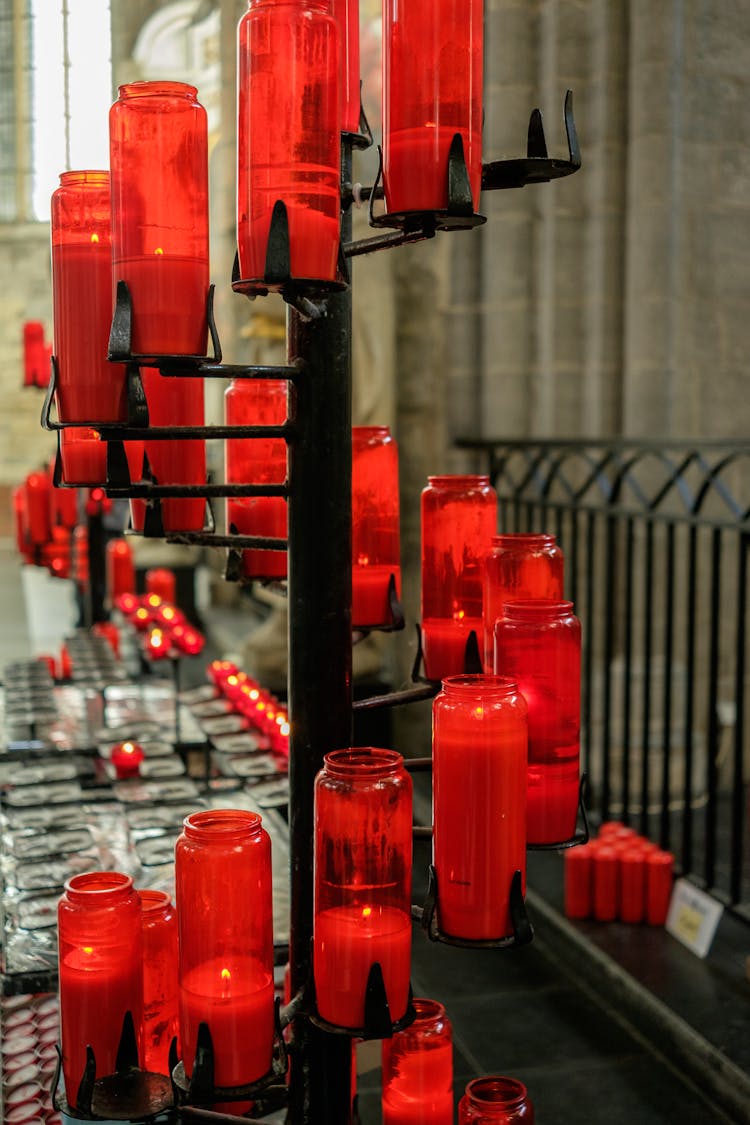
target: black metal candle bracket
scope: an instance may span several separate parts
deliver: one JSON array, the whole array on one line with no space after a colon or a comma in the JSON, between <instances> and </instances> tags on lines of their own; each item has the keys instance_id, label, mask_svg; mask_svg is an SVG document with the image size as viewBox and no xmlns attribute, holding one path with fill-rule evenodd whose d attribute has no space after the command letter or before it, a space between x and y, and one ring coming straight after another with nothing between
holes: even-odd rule
<instances>
[{"instance_id":1,"label":"black metal candle bracket","mask_svg":"<svg viewBox=\"0 0 750 1125\"><path fill-rule=\"evenodd\" d=\"M430 681L410 688L369 697L353 701L352 707L354 711L372 710L408 704L434 698L440 689L438 682ZM417 768L412 763L424 761L432 762L432 759L413 759L405 758L404 762L407 769Z\"/></svg>"},{"instance_id":2,"label":"black metal candle bracket","mask_svg":"<svg viewBox=\"0 0 750 1125\"><path fill-rule=\"evenodd\" d=\"M420 923L430 941L465 948L495 949L525 946L533 940L534 932L526 911L522 887L522 874L519 869L514 872L510 883L509 906L513 934L501 939L491 940L473 940L456 938L441 932L438 924L439 914L438 881L434 865L430 865L428 891L423 907L412 906L412 918Z\"/></svg>"},{"instance_id":3,"label":"black metal candle bracket","mask_svg":"<svg viewBox=\"0 0 750 1125\"><path fill-rule=\"evenodd\" d=\"M58 1045L58 1057L51 1089L51 1100L54 1110L78 1120L148 1121L161 1115L174 1104L172 1085L168 1076L144 1071L139 1068L137 1041L132 1013L128 1011L125 1015L117 1052L114 1073L97 1079L95 1053L90 1045L86 1045L86 1061L77 1092L75 1107L71 1106L66 1099L57 1093L62 1069L62 1054Z\"/></svg>"},{"instance_id":4,"label":"black metal candle bracket","mask_svg":"<svg viewBox=\"0 0 750 1125\"><path fill-rule=\"evenodd\" d=\"M140 366L158 366L167 365L182 369L185 375L195 374L195 368L207 362L221 362L221 347L213 313L214 285L208 287L206 301L206 318L214 356L192 354L132 353L132 340L133 301L127 281L117 280L115 302L108 346L108 360L128 364L134 363Z\"/></svg>"},{"instance_id":5,"label":"black metal candle bracket","mask_svg":"<svg viewBox=\"0 0 750 1125\"><path fill-rule=\"evenodd\" d=\"M78 429L85 428L99 430L103 425L119 431L129 428L138 429L137 436L141 436L141 428L148 426L148 409L138 366L132 363L127 366L125 387L127 406L127 419L124 423L95 421L83 421L53 422L51 418L52 406L59 376L57 358L51 355L50 366L50 378L42 405L40 420L41 426L45 431L58 431L66 429Z\"/></svg>"},{"instance_id":6,"label":"black metal candle bracket","mask_svg":"<svg viewBox=\"0 0 750 1125\"><path fill-rule=\"evenodd\" d=\"M547 151L541 111L537 108L532 111L528 129L526 157L492 162L482 165L482 191L524 187L528 184L543 183L575 173L581 166L581 154L573 114L573 91L567 90L564 104L564 118L568 147L568 159L550 158Z\"/></svg>"},{"instance_id":7,"label":"black metal candle bracket","mask_svg":"<svg viewBox=\"0 0 750 1125\"><path fill-rule=\"evenodd\" d=\"M413 993L410 983L408 1001L405 1015L396 1021L392 1021L381 964L376 961L371 964L366 985L364 1012L365 1017L364 1026L357 1028L349 1028L329 1023L318 1014L314 976L312 971L305 990L303 1005L298 1008L297 1015L303 1015L319 1029L336 1036L343 1036L355 1039L367 1040L391 1038L395 1033L403 1030L412 1024L416 1018L416 1011L413 1004Z\"/></svg>"},{"instance_id":8,"label":"black metal candle bracket","mask_svg":"<svg viewBox=\"0 0 750 1125\"><path fill-rule=\"evenodd\" d=\"M463 674L467 675L476 674L482 674L483 668L479 648L477 633L472 629L467 636L465 647ZM422 631L418 622L415 626L417 633L417 649L411 675L412 683L430 683L437 684L439 691L442 680L430 680L420 674L423 658Z\"/></svg>"},{"instance_id":9,"label":"black metal candle bracket","mask_svg":"<svg viewBox=\"0 0 750 1125\"><path fill-rule=\"evenodd\" d=\"M239 258L236 253L232 273L232 289L252 299L274 292L280 293L283 299L308 318L315 319L322 314L322 310L314 303L327 293L344 290L349 285L348 276L340 270L338 278L328 281L317 279L293 277L291 273L291 254L287 205L280 199L274 203L269 228L263 278L241 279L239 272Z\"/></svg>"},{"instance_id":10,"label":"black metal candle bracket","mask_svg":"<svg viewBox=\"0 0 750 1125\"><path fill-rule=\"evenodd\" d=\"M578 810L583 822L583 829L575 834L569 839L561 842L545 844L537 844L527 843L527 851L555 851L564 850L588 843L590 836L590 830L588 816L584 798L585 786L587 779L586 773L582 772L580 777L579 788Z\"/></svg>"},{"instance_id":11,"label":"black metal candle bracket","mask_svg":"<svg viewBox=\"0 0 750 1125\"><path fill-rule=\"evenodd\" d=\"M208 1024L203 1021L199 1022L194 1061L190 1079L186 1074L183 1061L176 1059L176 1047L173 1041L171 1052L171 1073L176 1103L191 1102L199 1104L252 1100L259 1094L285 1078L288 1067L287 1048L283 1037L280 1016L280 1002L277 997L274 1004L274 1038L271 1068L266 1074L251 1083L220 1088L214 1084L215 1065L213 1043Z\"/></svg>"}]
</instances>

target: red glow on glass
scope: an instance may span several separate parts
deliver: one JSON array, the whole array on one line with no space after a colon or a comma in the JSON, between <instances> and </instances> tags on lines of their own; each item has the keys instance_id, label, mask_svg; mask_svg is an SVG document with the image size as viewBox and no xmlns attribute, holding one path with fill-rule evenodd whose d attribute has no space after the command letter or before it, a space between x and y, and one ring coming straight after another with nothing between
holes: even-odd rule
<instances>
[{"instance_id":1,"label":"red glow on glass","mask_svg":"<svg viewBox=\"0 0 750 1125\"><path fill-rule=\"evenodd\" d=\"M505 601L544 598L559 600L563 598L563 553L553 535L521 533L493 536L484 562L483 609L484 629L484 666L486 671L493 671L494 651L494 622L503 615Z\"/></svg>"},{"instance_id":2,"label":"red glow on glass","mask_svg":"<svg viewBox=\"0 0 750 1125\"><path fill-rule=\"evenodd\" d=\"M277 199L285 203L288 215L291 275L295 278L331 281L336 277L339 242L340 176L339 31L326 0L248 0L248 9L238 25L238 156L237 225L240 278L262 285L272 211Z\"/></svg>"},{"instance_id":3,"label":"red glow on glass","mask_svg":"<svg viewBox=\"0 0 750 1125\"><path fill-rule=\"evenodd\" d=\"M280 425L288 419L288 383L282 380L239 380L231 383L226 392L224 402L226 423L233 425ZM284 438L234 439L225 441L226 478L228 483L283 484L287 475L287 450ZM227 528L233 524L239 534L285 539L287 535L287 503L283 497L228 497L226 503ZM284 578L287 574L287 552L251 548L242 551L242 572L246 577L263 578Z\"/></svg>"},{"instance_id":4,"label":"red glow on glass","mask_svg":"<svg viewBox=\"0 0 750 1125\"><path fill-rule=\"evenodd\" d=\"M191 656L199 655L203 651L206 641L202 633L195 629L183 627L180 633L179 638L175 635L175 640L179 649L186 655ZM173 635L178 631L175 628Z\"/></svg>"},{"instance_id":5,"label":"red glow on glass","mask_svg":"<svg viewBox=\"0 0 750 1125\"><path fill-rule=\"evenodd\" d=\"M151 620L151 612L144 606L139 606L132 615L132 621L138 631L145 631L147 628Z\"/></svg>"},{"instance_id":6,"label":"red glow on glass","mask_svg":"<svg viewBox=\"0 0 750 1125\"><path fill-rule=\"evenodd\" d=\"M110 159L112 182L112 279L127 281L133 305L132 350L135 354L205 354L207 341L207 297L209 281L208 214L208 140L206 111L196 99L196 88L180 82L158 81L129 83L119 88L119 97L110 110ZM178 394L184 382L176 379Z\"/></svg>"},{"instance_id":7,"label":"red glow on glass","mask_svg":"<svg viewBox=\"0 0 750 1125\"><path fill-rule=\"evenodd\" d=\"M537 844L559 843L570 839L575 833L579 793L581 629L570 602L539 599L505 603L505 617L495 623L495 666L499 673L515 679L528 704L529 754L527 800L527 842Z\"/></svg>"},{"instance_id":8,"label":"red glow on glass","mask_svg":"<svg viewBox=\"0 0 750 1125\"><path fill-rule=\"evenodd\" d=\"M126 1012L132 1012L140 1058L142 1054L142 944L140 903L131 877L115 872L79 874L68 880L58 906L59 982L63 1070L67 1100L74 1106L86 1059L86 1044L91 1045L95 1053L97 1078L115 1072L117 1049Z\"/></svg>"},{"instance_id":9,"label":"red glow on glass","mask_svg":"<svg viewBox=\"0 0 750 1125\"><path fill-rule=\"evenodd\" d=\"M388 211L443 210L448 206L447 170L449 149L455 133L461 134L475 211L478 207L481 179L483 0L415 0L407 4L394 0L385 0L383 43L383 163L385 197Z\"/></svg>"},{"instance_id":10,"label":"red glow on glass","mask_svg":"<svg viewBox=\"0 0 750 1125\"><path fill-rule=\"evenodd\" d=\"M453 1050L451 1025L441 1004L429 999L415 998L413 1002L416 1018L410 1027L382 1041L382 1101L383 1125L453 1125Z\"/></svg>"},{"instance_id":11,"label":"red glow on glass","mask_svg":"<svg viewBox=\"0 0 750 1125\"><path fill-rule=\"evenodd\" d=\"M454 937L472 940L496 940L513 935L509 896L513 872L520 870L525 890L526 860L527 706L514 681L492 676L469 675L447 678L433 705L433 755L434 805L433 852L438 884L438 920L441 931Z\"/></svg>"},{"instance_id":12,"label":"red glow on glass","mask_svg":"<svg viewBox=\"0 0 750 1125\"><path fill-rule=\"evenodd\" d=\"M68 485L94 485L106 482L107 476L107 447L95 430L88 428L74 428L60 431L61 480Z\"/></svg>"},{"instance_id":13,"label":"red glow on glass","mask_svg":"<svg viewBox=\"0 0 750 1125\"><path fill-rule=\"evenodd\" d=\"M70 171L60 175L60 186L52 195L51 227L54 328L54 347L57 364L56 401L59 420L65 422L126 421L127 415L125 366L106 361L113 308L110 220L110 177L107 171Z\"/></svg>"},{"instance_id":14,"label":"red glow on glass","mask_svg":"<svg viewBox=\"0 0 750 1125\"><path fill-rule=\"evenodd\" d=\"M397 596L401 592L398 455L397 445L388 427L353 427L352 439L352 625L357 626L390 625L392 620L389 592L391 577L395 579Z\"/></svg>"},{"instance_id":15,"label":"red glow on glass","mask_svg":"<svg viewBox=\"0 0 750 1125\"><path fill-rule=\"evenodd\" d=\"M270 840L257 813L226 809L195 813L186 818L176 849L176 897L179 933L180 1029L184 1065L188 1077L192 1074L199 1022L207 1022L212 1039L214 1054L214 1076L217 1086L239 1085L257 1080L270 1070L274 1030L273 1005L273 963Z\"/></svg>"},{"instance_id":16,"label":"red glow on glass","mask_svg":"<svg viewBox=\"0 0 750 1125\"><path fill-rule=\"evenodd\" d=\"M156 661L166 659L170 656L171 648L171 637L168 631L163 630L160 628L153 628L149 634L147 641L147 650L149 658Z\"/></svg>"},{"instance_id":17,"label":"red glow on glass","mask_svg":"<svg viewBox=\"0 0 750 1125\"><path fill-rule=\"evenodd\" d=\"M126 616L132 616L140 606L140 600L139 596L133 593L125 593L118 596L115 600L114 604L117 609Z\"/></svg>"},{"instance_id":18,"label":"red glow on glass","mask_svg":"<svg viewBox=\"0 0 750 1125\"><path fill-rule=\"evenodd\" d=\"M111 752L110 759L118 780L125 780L139 776L140 766L145 757L142 747L135 742L125 741L114 746Z\"/></svg>"},{"instance_id":19,"label":"red glow on glass","mask_svg":"<svg viewBox=\"0 0 750 1125\"><path fill-rule=\"evenodd\" d=\"M153 1073L169 1074L169 1050L172 1039L178 1032L178 947L177 914L168 893L156 890L143 890L139 892L142 909L144 1029L144 1069Z\"/></svg>"},{"instance_id":20,"label":"red glow on glass","mask_svg":"<svg viewBox=\"0 0 750 1125\"><path fill-rule=\"evenodd\" d=\"M478 645L482 644L482 606L483 562L489 542L497 527L497 496L486 475L462 476L430 476L421 496L421 617L425 672L430 680L463 673L465 669L465 651L471 632L475 633Z\"/></svg>"},{"instance_id":21,"label":"red glow on glass","mask_svg":"<svg viewBox=\"0 0 750 1125\"><path fill-rule=\"evenodd\" d=\"M381 967L392 1020L402 1019L408 1003L411 944L410 903L412 848L412 785L400 754L387 749L355 748L327 754L315 783L314 972L318 1013L330 1023L354 1029L364 1025L365 994L369 970L376 960Z\"/></svg>"}]
</instances>

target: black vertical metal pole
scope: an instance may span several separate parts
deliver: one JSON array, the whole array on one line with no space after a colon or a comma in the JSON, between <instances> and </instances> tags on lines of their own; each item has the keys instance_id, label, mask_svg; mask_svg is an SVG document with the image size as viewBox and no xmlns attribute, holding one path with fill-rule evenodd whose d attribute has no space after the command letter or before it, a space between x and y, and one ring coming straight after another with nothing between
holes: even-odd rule
<instances>
[{"instance_id":1,"label":"black vertical metal pole","mask_svg":"<svg viewBox=\"0 0 750 1125\"><path fill-rule=\"evenodd\" d=\"M292 994L307 982L310 973L313 906L313 782L327 752L351 744L351 293L349 289L328 296L322 303L322 316L308 320L290 308L288 330L289 361L301 361L302 372L296 384L295 416L299 432L289 451L289 696L291 725L289 770L290 788L290 851L291 873L290 959ZM351 1112L351 1039L324 1032L301 1017L294 1021L288 1118L289 1125L349 1125ZM351 181L351 148L342 153L342 181ZM342 240L350 240L352 219L346 214L342 223Z\"/></svg>"},{"instance_id":2,"label":"black vertical metal pole","mask_svg":"<svg viewBox=\"0 0 750 1125\"><path fill-rule=\"evenodd\" d=\"M87 516L89 580L88 598L84 599L87 604L85 625L89 626L107 619L107 613L105 608L106 576L105 548L106 540L101 510L97 510Z\"/></svg>"}]
</instances>

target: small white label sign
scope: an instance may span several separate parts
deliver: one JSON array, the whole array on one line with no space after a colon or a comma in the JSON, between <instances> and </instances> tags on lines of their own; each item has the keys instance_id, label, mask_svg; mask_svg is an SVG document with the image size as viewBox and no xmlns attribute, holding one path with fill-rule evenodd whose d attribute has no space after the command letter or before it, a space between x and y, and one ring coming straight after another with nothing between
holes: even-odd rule
<instances>
[{"instance_id":1,"label":"small white label sign","mask_svg":"<svg viewBox=\"0 0 750 1125\"><path fill-rule=\"evenodd\" d=\"M704 958L708 953L724 908L720 903L685 879L680 878L675 882L665 925L667 931L700 958Z\"/></svg>"}]
</instances>

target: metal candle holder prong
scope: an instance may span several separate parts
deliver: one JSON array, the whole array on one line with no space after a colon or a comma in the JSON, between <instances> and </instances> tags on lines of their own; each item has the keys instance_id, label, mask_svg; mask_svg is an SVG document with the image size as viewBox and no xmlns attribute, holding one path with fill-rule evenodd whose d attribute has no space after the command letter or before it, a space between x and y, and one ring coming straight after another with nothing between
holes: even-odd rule
<instances>
[{"instance_id":1,"label":"metal candle holder prong","mask_svg":"<svg viewBox=\"0 0 750 1125\"><path fill-rule=\"evenodd\" d=\"M314 976L312 976L305 990L305 1005L302 1013L317 1027L331 1034L345 1036L354 1039L367 1040L391 1038L393 1034L405 1029L413 1023L416 1017L416 1012L413 1005L413 991L410 983L407 1007L403 1016L397 1021L392 1021L385 985L381 963L376 961L371 964L366 985L364 1011L365 1018L364 1025L358 1028L350 1028L329 1023L318 1013Z\"/></svg>"},{"instance_id":2,"label":"metal candle holder prong","mask_svg":"<svg viewBox=\"0 0 750 1125\"><path fill-rule=\"evenodd\" d=\"M527 843L527 851L555 851L564 850L588 843L590 836L590 828L584 796L587 777L586 772L581 772L579 787L578 810L584 826L581 831L577 832L570 838L564 841L546 844L537 844Z\"/></svg>"},{"instance_id":3,"label":"metal candle holder prong","mask_svg":"<svg viewBox=\"0 0 750 1125\"><path fill-rule=\"evenodd\" d=\"M108 345L108 360L112 362L125 363L129 366L157 366L161 371L164 367L172 374L176 374L176 369L186 376L195 376L197 367L207 362L221 363L222 352L214 315L214 284L209 285L206 296L206 317L213 355L201 355L168 353L141 354L132 352L133 301L127 281L117 280L115 303Z\"/></svg>"},{"instance_id":4,"label":"metal candle holder prong","mask_svg":"<svg viewBox=\"0 0 750 1125\"><path fill-rule=\"evenodd\" d=\"M482 674L483 668L477 633L472 629L467 636L464 652L464 662L462 674L466 675L477 674ZM422 642L422 630L420 624L416 623L415 627L417 632L417 650L411 673L411 680L415 683L437 684L439 690L442 679L431 680L421 674L424 652Z\"/></svg>"},{"instance_id":5,"label":"metal candle holder prong","mask_svg":"<svg viewBox=\"0 0 750 1125\"><path fill-rule=\"evenodd\" d=\"M548 157L541 112L537 107L532 111L528 128L526 157L492 162L482 165L482 191L522 187L528 184L543 183L573 174L581 168L581 154L573 115L572 100L572 91L567 90L564 106L564 117L568 148L568 160Z\"/></svg>"},{"instance_id":6,"label":"metal candle holder prong","mask_svg":"<svg viewBox=\"0 0 750 1125\"><path fill-rule=\"evenodd\" d=\"M439 912L438 881L435 867L431 864L428 869L429 882L427 894L423 906L412 906L412 919L419 922L430 941L464 948L496 949L525 946L533 940L534 931L527 914L523 893L523 880L521 871L517 869L511 877L509 896L509 907L513 934L504 938L492 940L476 940L455 938L440 931L438 922Z\"/></svg>"}]
</instances>

